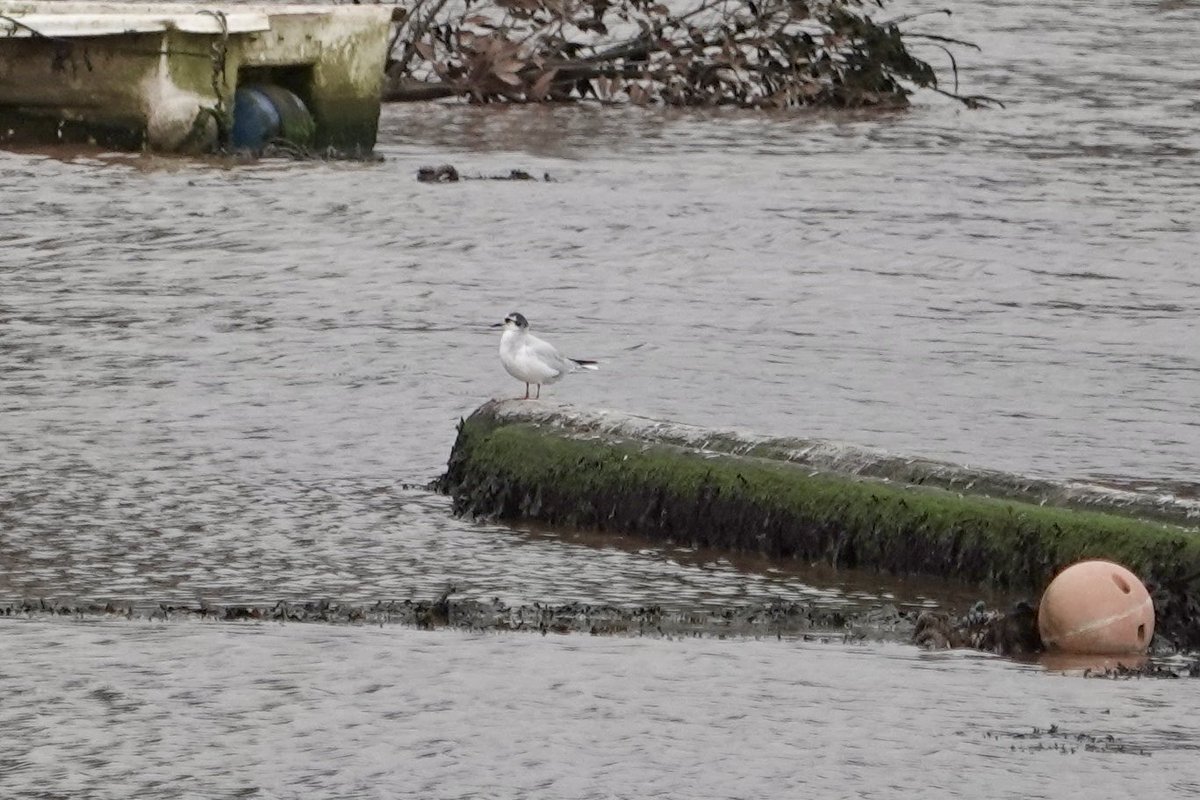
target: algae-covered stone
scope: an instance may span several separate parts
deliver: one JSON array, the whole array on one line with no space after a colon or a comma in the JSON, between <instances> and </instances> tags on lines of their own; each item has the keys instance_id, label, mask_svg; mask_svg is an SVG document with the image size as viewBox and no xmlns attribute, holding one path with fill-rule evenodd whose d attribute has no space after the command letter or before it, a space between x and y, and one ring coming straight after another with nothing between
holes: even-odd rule
<instances>
[{"instance_id":1,"label":"algae-covered stone","mask_svg":"<svg viewBox=\"0 0 1200 800\"><path fill-rule=\"evenodd\" d=\"M1059 568L1084 558L1106 558L1126 565L1152 585L1162 633L1174 642L1200 647L1196 579L1200 574L1200 534L1193 528L1119 514L1052 506L983 494L901 482L780 459L746 454L728 435L719 450L669 443L671 426L633 426L570 410L549 412L544 405L510 402L489 402L462 423L441 487L453 497L455 512L510 520L533 519L554 525L624 532L691 545L760 552L774 557L824 561L837 566L867 568L895 573L937 576L1038 593Z\"/></svg>"}]
</instances>

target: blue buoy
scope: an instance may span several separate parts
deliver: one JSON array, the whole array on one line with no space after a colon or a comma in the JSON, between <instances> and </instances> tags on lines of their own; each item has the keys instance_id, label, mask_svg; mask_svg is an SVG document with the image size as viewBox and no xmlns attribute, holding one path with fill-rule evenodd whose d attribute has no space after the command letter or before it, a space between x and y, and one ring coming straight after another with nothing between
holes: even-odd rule
<instances>
[{"instance_id":1,"label":"blue buoy","mask_svg":"<svg viewBox=\"0 0 1200 800\"><path fill-rule=\"evenodd\" d=\"M278 137L281 125L280 116L274 105L261 88L254 86L239 86L235 93L232 129L230 135L230 144L233 149L259 151L271 140Z\"/></svg>"},{"instance_id":2,"label":"blue buoy","mask_svg":"<svg viewBox=\"0 0 1200 800\"><path fill-rule=\"evenodd\" d=\"M295 94L278 86L267 84L253 84L238 87L235 93L232 128L230 134L231 149L258 152L273 141L282 140L294 146L307 147L312 145L315 126L312 118L302 100Z\"/></svg>"}]
</instances>

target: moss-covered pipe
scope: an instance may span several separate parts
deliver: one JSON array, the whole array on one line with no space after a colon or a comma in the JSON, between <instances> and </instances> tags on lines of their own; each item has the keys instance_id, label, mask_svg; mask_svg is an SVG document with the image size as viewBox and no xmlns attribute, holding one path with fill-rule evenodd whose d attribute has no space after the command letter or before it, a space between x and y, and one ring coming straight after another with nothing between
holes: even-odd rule
<instances>
[{"instance_id":1,"label":"moss-covered pipe","mask_svg":"<svg viewBox=\"0 0 1200 800\"><path fill-rule=\"evenodd\" d=\"M1200 538L1188 503L1136 502L1128 498L1106 505L1079 488L982 472L971 482L971 471L933 462L900 461L907 471L890 480L866 475L861 451L842 447L843 458L818 464L809 459L778 457L781 445L728 434L708 434L708 449L699 446L697 429L615 415L551 409L539 403L492 400L463 421L440 487L453 497L455 512L511 520L532 519L559 526L626 532L690 545L759 552L775 557L825 561L836 566L875 569L901 575L929 575L1037 594L1058 569L1083 558L1108 558L1128 566L1147 581L1154 595L1160 634L1178 646L1200 649ZM941 488L913 464L923 464L958 488ZM1153 509L1157 517L1178 515L1177 525L1135 516L1140 508ZM1081 502L1107 508L1103 511L1078 509ZM998 484L1000 498L982 492Z\"/></svg>"}]
</instances>

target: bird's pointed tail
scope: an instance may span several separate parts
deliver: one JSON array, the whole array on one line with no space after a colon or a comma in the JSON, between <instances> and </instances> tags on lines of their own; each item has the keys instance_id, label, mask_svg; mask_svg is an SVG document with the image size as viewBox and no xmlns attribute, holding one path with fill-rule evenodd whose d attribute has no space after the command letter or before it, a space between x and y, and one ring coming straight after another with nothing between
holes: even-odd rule
<instances>
[{"instance_id":1,"label":"bird's pointed tail","mask_svg":"<svg viewBox=\"0 0 1200 800\"><path fill-rule=\"evenodd\" d=\"M570 360L581 369L592 370L598 370L598 366L599 362L594 360L578 359L571 358Z\"/></svg>"}]
</instances>

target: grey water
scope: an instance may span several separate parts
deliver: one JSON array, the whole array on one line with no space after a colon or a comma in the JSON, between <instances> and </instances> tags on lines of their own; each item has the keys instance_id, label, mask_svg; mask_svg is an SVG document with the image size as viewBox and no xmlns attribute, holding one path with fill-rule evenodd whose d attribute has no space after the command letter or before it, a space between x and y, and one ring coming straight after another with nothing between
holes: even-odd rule
<instances>
[{"instance_id":1,"label":"grey water","mask_svg":"<svg viewBox=\"0 0 1200 800\"><path fill-rule=\"evenodd\" d=\"M927 92L898 114L764 114L633 109L403 106L385 108L377 164L262 162L252 165L76 151L0 152L0 598L182 603L429 598L453 584L459 596L529 602L722 607L774 599L920 606L945 599L943 588L830 575L624 540L606 540L454 519L445 499L421 488L443 468L457 420L487 399L524 391L500 369L492 324L514 309L571 356L602 359L602 369L547 388L542 399L776 435L824 437L1023 473L1195 490L1200 474L1200 227L1195 224L1200 126L1196 3L1031 3L973 3L912 27L979 42L982 52L958 53L962 90L1000 96L1007 109L973 112ZM925 654L903 646L732 640L614 639L300 625L186 623L40 617L0 621L0 797L733 797L799 794L827 797L1185 797L1199 790L1197 698L1189 683L1085 680L978 654ZM418 167L443 163L482 177L520 168L554 181L417 184Z\"/></svg>"}]
</instances>

